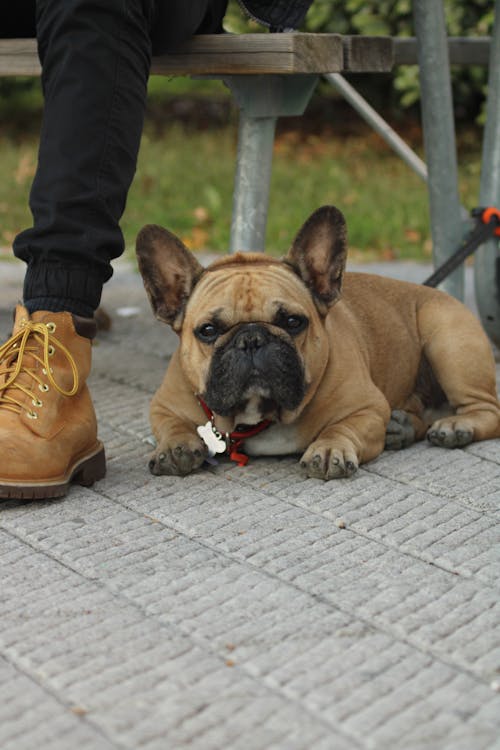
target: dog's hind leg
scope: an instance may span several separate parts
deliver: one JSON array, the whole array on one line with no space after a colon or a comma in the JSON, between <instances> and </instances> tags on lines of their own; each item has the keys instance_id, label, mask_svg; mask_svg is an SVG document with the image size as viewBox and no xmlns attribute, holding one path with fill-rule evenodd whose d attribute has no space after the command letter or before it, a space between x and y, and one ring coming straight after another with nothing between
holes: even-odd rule
<instances>
[{"instance_id":1,"label":"dog's hind leg","mask_svg":"<svg viewBox=\"0 0 500 750\"><path fill-rule=\"evenodd\" d=\"M421 404L418 410L414 408L415 402L420 399L415 393L403 408L392 410L390 419L386 428L385 445L385 450L400 450L409 447L415 442L424 439L430 426L440 417L449 416L453 411L448 404L443 404L441 408L424 408Z\"/></svg>"},{"instance_id":2,"label":"dog's hind leg","mask_svg":"<svg viewBox=\"0 0 500 750\"><path fill-rule=\"evenodd\" d=\"M439 293L424 303L418 313L418 322L425 356L453 411L452 415L437 420L430 426L427 436L431 443L445 447L460 447L474 441L500 437L500 407L496 393L495 364L489 341L475 316L463 305L455 299Z\"/></svg>"},{"instance_id":3,"label":"dog's hind leg","mask_svg":"<svg viewBox=\"0 0 500 750\"><path fill-rule=\"evenodd\" d=\"M416 432L414 424L409 413L401 409L395 409L391 411L391 416L386 428L385 445L385 450L399 450L408 447L414 443L416 439Z\"/></svg>"}]
</instances>

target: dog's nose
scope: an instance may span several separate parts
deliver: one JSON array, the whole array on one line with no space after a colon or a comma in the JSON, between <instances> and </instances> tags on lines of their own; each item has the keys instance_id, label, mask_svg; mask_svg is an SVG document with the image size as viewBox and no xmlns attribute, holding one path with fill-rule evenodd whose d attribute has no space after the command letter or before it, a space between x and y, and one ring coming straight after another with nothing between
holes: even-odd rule
<instances>
[{"instance_id":1,"label":"dog's nose","mask_svg":"<svg viewBox=\"0 0 500 750\"><path fill-rule=\"evenodd\" d=\"M235 335L234 340L234 346L239 349L245 351L254 351L262 347L268 340L268 334L265 328L258 324L252 323L242 326L240 329Z\"/></svg>"}]
</instances>

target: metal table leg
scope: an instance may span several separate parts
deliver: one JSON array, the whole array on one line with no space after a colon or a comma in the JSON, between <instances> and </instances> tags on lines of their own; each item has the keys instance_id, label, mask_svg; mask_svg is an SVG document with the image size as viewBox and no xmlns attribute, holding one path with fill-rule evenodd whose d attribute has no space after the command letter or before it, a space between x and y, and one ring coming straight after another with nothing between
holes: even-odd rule
<instances>
[{"instance_id":1,"label":"metal table leg","mask_svg":"<svg viewBox=\"0 0 500 750\"><path fill-rule=\"evenodd\" d=\"M245 76L241 75L224 78L225 84L231 89L240 109L238 153L234 192L230 247L231 252L242 251L264 251L275 127L278 116L300 115L304 112L318 80L316 75L255 75Z\"/></svg>"},{"instance_id":2,"label":"metal table leg","mask_svg":"<svg viewBox=\"0 0 500 750\"><path fill-rule=\"evenodd\" d=\"M231 230L230 251L247 250L264 251L267 219L275 128L277 117L261 118L248 117L241 110L239 125L237 163L236 169Z\"/></svg>"},{"instance_id":3,"label":"metal table leg","mask_svg":"<svg viewBox=\"0 0 500 750\"><path fill-rule=\"evenodd\" d=\"M486 109L486 121L484 133L479 205L500 207L500 0L496 0L494 27L490 51L488 97ZM481 247L476 254L474 267L476 298L483 325L491 339L500 347L500 295L499 240L493 239Z\"/></svg>"},{"instance_id":4,"label":"metal table leg","mask_svg":"<svg viewBox=\"0 0 500 750\"><path fill-rule=\"evenodd\" d=\"M458 190L458 174L447 40L442 0L414 0L413 5L415 28L418 44L418 53L421 89L421 104L428 178L430 213L434 262L436 268L455 251L463 239L465 227L462 221ZM463 300L464 288L464 275L462 267L449 276L443 284L443 289Z\"/></svg>"}]
</instances>

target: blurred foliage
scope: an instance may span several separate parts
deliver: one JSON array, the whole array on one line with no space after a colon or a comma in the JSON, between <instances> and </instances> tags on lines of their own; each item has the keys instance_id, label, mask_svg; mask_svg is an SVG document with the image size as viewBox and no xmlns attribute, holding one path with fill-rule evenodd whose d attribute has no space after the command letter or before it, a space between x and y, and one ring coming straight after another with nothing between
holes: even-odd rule
<instances>
[{"instance_id":1,"label":"blurred foliage","mask_svg":"<svg viewBox=\"0 0 500 750\"><path fill-rule=\"evenodd\" d=\"M30 103L34 92L40 89L39 79L34 77L0 77L0 115L5 110L22 108L26 103ZM41 96L37 103L41 105Z\"/></svg>"},{"instance_id":2,"label":"blurred foliage","mask_svg":"<svg viewBox=\"0 0 500 750\"><path fill-rule=\"evenodd\" d=\"M412 0L315 0L307 13L302 30L312 32L400 36L413 36ZM367 93L387 105L405 109L415 105L419 99L418 70L416 66L402 66L397 68L391 76L371 76L362 82L363 93ZM492 33L494 14L494 5L492 0L444 0L444 5L448 35L453 36L484 36ZM487 83L487 69L479 66L453 66L452 73L457 118L469 120L478 116L484 100ZM262 27L245 18L237 0L230 0L225 25L228 30L240 33L262 31Z\"/></svg>"}]
</instances>

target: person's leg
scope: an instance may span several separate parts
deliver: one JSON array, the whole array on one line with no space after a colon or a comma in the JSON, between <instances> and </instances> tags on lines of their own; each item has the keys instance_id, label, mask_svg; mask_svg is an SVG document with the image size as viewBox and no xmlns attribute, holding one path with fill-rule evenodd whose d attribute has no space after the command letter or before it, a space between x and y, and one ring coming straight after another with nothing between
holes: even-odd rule
<instances>
[{"instance_id":1,"label":"person's leg","mask_svg":"<svg viewBox=\"0 0 500 750\"><path fill-rule=\"evenodd\" d=\"M155 0L155 18L151 34L154 55L174 50L177 44L195 34L214 34L223 32L222 23L229 0L177 0Z\"/></svg>"},{"instance_id":2,"label":"person's leg","mask_svg":"<svg viewBox=\"0 0 500 750\"><path fill-rule=\"evenodd\" d=\"M124 209L128 189L134 174L142 129L150 61L149 2L138 0L108 0L98 3L87 0L40 0L37 4L37 32L45 106L40 142L38 166L30 196L34 227L20 234L14 242L14 255L28 262L23 297L28 310L65 310L91 318L99 303L103 283L112 275L110 261L123 252L123 238L118 223Z\"/></svg>"},{"instance_id":3,"label":"person's leg","mask_svg":"<svg viewBox=\"0 0 500 750\"><path fill-rule=\"evenodd\" d=\"M37 0L36 26L45 101L45 109L40 140L38 166L30 196L33 227L21 233L14 241L14 254L28 263L24 287L24 300L28 310L65 310L90 317L98 306L104 282L112 275L111 260L123 253L124 243L119 224L135 169L142 130L151 55L151 36L157 51L166 51L196 32L213 33L221 30L227 0L108 0L98 3L87 0Z\"/></svg>"},{"instance_id":4,"label":"person's leg","mask_svg":"<svg viewBox=\"0 0 500 750\"><path fill-rule=\"evenodd\" d=\"M15 238L15 255L27 262L23 305L17 307L12 337L0 349L0 492L2 498L43 498L64 495L71 481L89 484L103 476L105 469L104 449L97 437L96 417L86 383L91 363L91 341L96 328L93 316L100 299L103 282L111 275L110 260L123 252L123 241L118 222L124 209L127 192L134 173L141 134L151 53L149 32L151 0L40 0L37 4L37 31L45 104L38 165L30 197L34 226Z\"/></svg>"}]
</instances>

